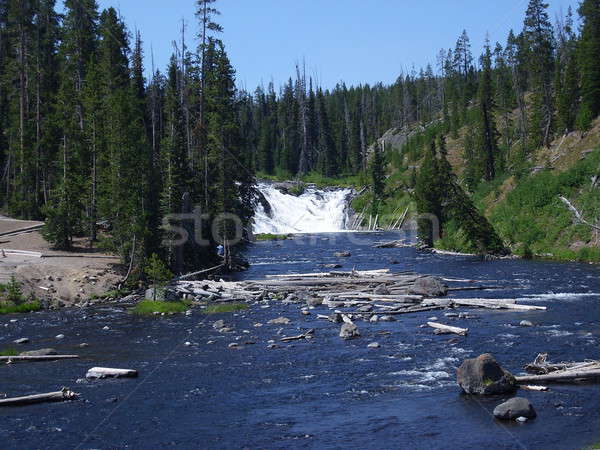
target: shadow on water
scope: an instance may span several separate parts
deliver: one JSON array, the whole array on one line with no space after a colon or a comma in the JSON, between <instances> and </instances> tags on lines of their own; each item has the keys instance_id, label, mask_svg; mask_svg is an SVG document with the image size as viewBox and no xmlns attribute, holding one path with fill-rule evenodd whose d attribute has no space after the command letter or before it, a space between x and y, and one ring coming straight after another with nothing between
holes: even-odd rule
<instances>
[{"instance_id":1,"label":"shadow on water","mask_svg":"<svg viewBox=\"0 0 600 450\"><path fill-rule=\"evenodd\" d=\"M538 418L522 425L498 423L489 412L505 398L475 398L461 395L455 383L455 369L464 358L490 351L506 367L516 373L539 352L548 352L552 360L600 359L600 267L587 265L515 260L484 262L475 257L422 254L412 248L373 249L371 243L396 237L390 234L339 234L302 236L288 241L256 243L248 251L252 267L239 278L257 278L268 274L319 271L323 264L342 263L342 270L388 268L396 271L411 270L454 278L468 278L508 287L499 291L459 293L461 297L517 298L549 307L547 312L510 312L470 310L474 319L449 319L440 311L403 316L396 322L371 324L358 322L362 338L346 342L337 337L338 326L314 317L329 310L316 308L311 316L300 316L298 306L273 303L267 308L257 305L233 315L206 317L197 312L189 317L137 318L118 308L37 313L24 316L0 318L2 349L21 336L32 339L27 349L53 347L62 352L79 352L81 360L30 364L14 364L0 367L0 392L15 395L52 391L67 385L82 394L78 402L0 409L1 448L153 448L169 446L180 448L482 448L579 448L600 438L600 402L595 385L553 385L550 392L520 392L537 408ZM93 365L139 369L139 379L76 382ZM419 326L433 315L448 323L471 328L467 338L440 337ZM267 350L268 341L315 327L315 338ZM221 317L236 331L219 334L210 324ZM292 319L290 326L268 325L267 321L280 315ZM537 324L530 329L517 326L524 318ZM349 258L333 257L334 251L350 250ZM366 344L377 341L382 347L369 350ZM233 341L243 347L237 351L227 348ZM59 342L53 336L66 334ZM90 345L79 349L81 341Z\"/></svg>"}]
</instances>

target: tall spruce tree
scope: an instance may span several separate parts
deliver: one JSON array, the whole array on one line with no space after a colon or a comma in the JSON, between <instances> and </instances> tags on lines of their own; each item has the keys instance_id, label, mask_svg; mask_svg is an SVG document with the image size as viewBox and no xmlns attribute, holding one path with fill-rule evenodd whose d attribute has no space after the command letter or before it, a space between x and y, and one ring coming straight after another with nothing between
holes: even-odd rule
<instances>
[{"instance_id":1,"label":"tall spruce tree","mask_svg":"<svg viewBox=\"0 0 600 450\"><path fill-rule=\"evenodd\" d=\"M548 16L548 5L541 0L530 0L525 17L523 34L527 49L528 68L531 88L533 95L533 102L530 120L531 124L530 143L531 147L548 146L552 138L554 115L553 85L554 61L554 40L553 29Z\"/></svg>"},{"instance_id":2,"label":"tall spruce tree","mask_svg":"<svg viewBox=\"0 0 600 450\"><path fill-rule=\"evenodd\" d=\"M578 48L578 62L581 79L581 100L582 104L578 119L578 124L580 128L585 129L589 127L592 120L600 114L600 4L600 0L583 0L578 11L582 21L581 36Z\"/></svg>"},{"instance_id":3,"label":"tall spruce tree","mask_svg":"<svg viewBox=\"0 0 600 450\"><path fill-rule=\"evenodd\" d=\"M494 117L494 111L495 107L494 100L495 94L492 79L492 57L489 42L486 42L484 53L481 58L482 73L480 75L478 94L479 106L478 128L479 142L483 171L483 177L486 181L490 181L495 178L499 155L498 156L497 133Z\"/></svg>"}]
</instances>

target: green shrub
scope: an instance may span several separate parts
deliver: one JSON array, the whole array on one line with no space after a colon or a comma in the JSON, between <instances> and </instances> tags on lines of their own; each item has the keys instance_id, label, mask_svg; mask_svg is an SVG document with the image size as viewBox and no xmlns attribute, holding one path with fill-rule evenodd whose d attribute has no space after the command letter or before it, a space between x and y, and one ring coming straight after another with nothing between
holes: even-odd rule
<instances>
[{"instance_id":1,"label":"green shrub","mask_svg":"<svg viewBox=\"0 0 600 450\"><path fill-rule=\"evenodd\" d=\"M216 304L208 306L203 312L205 314L212 314L229 313L248 309L248 305L244 303L225 303L223 304Z\"/></svg>"},{"instance_id":2,"label":"green shrub","mask_svg":"<svg viewBox=\"0 0 600 450\"><path fill-rule=\"evenodd\" d=\"M0 350L0 356L16 356L20 353L19 352L12 348L6 348L8 349Z\"/></svg>"},{"instance_id":3,"label":"green shrub","mask_svg":"<svg viewBox=\"0 0 600 450\"><path fill-rule=\"evenodd\" d=\"M26 313L33 312L41 310L41 306L39 302L35 301L29 301L29 302L18 304L19 305L7 303L4 304L0 303L0 315L8 314L21 313Z\"/></svg>"},{"instance_id":4,"label":"green shrub","mask_svg":"<svg viewBox=\"0 0 600 450\"><path fill-rule=\"evenodd\" d=\"M153 315L156 313L182 313L188 310L190 305L189 303L181 302L167 302L144 300L136 305L131 311L133 314L145 316L149 315Z\"/></svg>"},{"instance_id":5,"label":"green shrub","mask_svg":"<svg viewBox=\"0 0 600 450\"><path fill-rule=\"evenodd\" d=\"M271 241L284 240L288 239L288 235L283 234L261 233L262 234L258 234L254 235L255 240L258 241Z\"/></svg>"}]
</instances>

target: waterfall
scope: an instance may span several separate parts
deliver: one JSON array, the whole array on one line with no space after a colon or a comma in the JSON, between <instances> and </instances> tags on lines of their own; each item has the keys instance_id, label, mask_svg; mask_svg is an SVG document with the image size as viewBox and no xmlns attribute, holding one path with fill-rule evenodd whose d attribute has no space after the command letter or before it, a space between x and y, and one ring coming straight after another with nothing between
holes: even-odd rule
<instances>
[{"instance_id":1,"label":"waterfall","mask_svg":"<svg viewBox=\"0 0 600 450\"><path fill-rule=\"evenodd\" d=\"M268 233L278 234L297 233L316 233L339 232L345 230L348 217L348 200L351 189L324 190L308 187L302 195L296 196L284 193L271 184L265 183L259 183L257 188L264 197L258 204L255 213L253 232L257 234Z\"/></svg>"}]
</instances>

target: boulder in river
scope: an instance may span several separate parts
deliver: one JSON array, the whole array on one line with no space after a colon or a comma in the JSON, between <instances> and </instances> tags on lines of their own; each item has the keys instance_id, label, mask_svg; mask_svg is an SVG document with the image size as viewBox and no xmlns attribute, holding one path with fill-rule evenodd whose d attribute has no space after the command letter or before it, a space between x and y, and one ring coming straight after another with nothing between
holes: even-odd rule
<instances>
[{"instance_id":1,"label":"boulder in river","mask_svg":"<svg viewBox=\"0 0 600 450\"><path fill-rule=\"evenodd\" d=\"M466 359L457 370L457 382L464 392L468 394L489 395L503 394L514 392L517 388L516 381L513 375L501 367L491 354L483 354L478 357L471 359Z\"/></svg>"},{"instance_id":2,"label":"boulder in river","mask_svg":"<svg viewBox=\"0 0 600 450\"><path fill-rule=\"evenodd\" d=\"M306 301L307 306L318 306L323 304L323 299L318 297L308 297Z\"/></svg>"},{"instance_id":3,"label":"boulder in river","mask_svg":"<svg viewBox=\"0 0 600 450\"><path fill-rule=\"evenodd\" d=\"M218 330L224 328L225 326L225 322L222 320L218 320L213 323L213 328Z\"/></svg>"},{"instance_id":4,"label":"boulder in river","mask_svg":"<svg viewBox=\"0 0 600 450\"><path fill-rule=\"evenodd\" d=\"M355 324L346 322L342 324L342 325L339 336L342 338L347 340L359 337L360 335L358 328Z\"/></svg>"},{"instance_id":5,"label":"boulder in river","mask_svg":"<svg viewBox=\"0 0 600 450\"><path fill-rule=\"evenodd\" d=\"M334 255L336 257L350 257L351 255L352 254L348 251L343 251L339 252L335 252Z\"/></svg>"},{"instance_id":6,"label":"boulder in river","mask_svg":"<svg viewBox=\"0 0 600 450\"><path fill-rule=\"evenodd\" d=\"M272 324L279 324L286 325L290 323L291 322L289 318L283 317L277 317L279 318L269 320L267 323Z\"/></svg>"},{"instance_id":7,"label":"boulder in river","mask_svg":"<svg viewBox=\"0 0 600 450\"><path fill-rule=\"evenodd\" d=\"M535 418L537 414L530 402L526 398L518 397L514 397L496 407L493 412L494 417L504 420L514 420L521 417L529 419Z\"/></svg>"},{"instance_id":8,"label":"boulder in river","mask_svg":"<svg viewBox=\"0 0 600 450\"><path fill-rule=\"evenodd\" d=\"M16 344L24 344L29 343L29 338L20 338L13 341Z\"/></svg>"},{"instance_id":9,"label":"boulder in river","mask_svg":"<svg viewBox=\"0 0 600 450\"><path fill-rule=\"evenodd\" d=\"M409 292L410 294L421 295L428 297L434 297L443 296L447 295L448 290L448 286L441 280L439 278L427 276L428 277L422 277L417 279L414 284L410 287Z\"/></svg>"},{"instance_id":10,"label":"boulder in river","mask_svg":"<svg viewBox=\"0 0 600 450\"><path fill-rule=\"evenodd\" d=\"M327 269L333 269L342 268L342 265L337 263L333 263L335 264L325 264L323 267Z\"/></svg>"},{"instance_id":11,"label":"boulder in river","mask_svg":"<svg viewBox=\"0 0 600 450\"><path fill-rule=\"evenodd\" d=\"M525 320L521 320L523 321L520 321L519 325L523 327L533 327L533 323L531 321Z\"/></svg>"},{"instance_id":12,"label":"boulder in river","mask_svg":"<svg viewBox=\"0 0 600 450\"><path fill-rule=\"evenodd\" d=\"M335 323L340 323L343 321L342 314L340 313L332 313L328 318L329 321Z\"/></svg>"}]
</instances>

